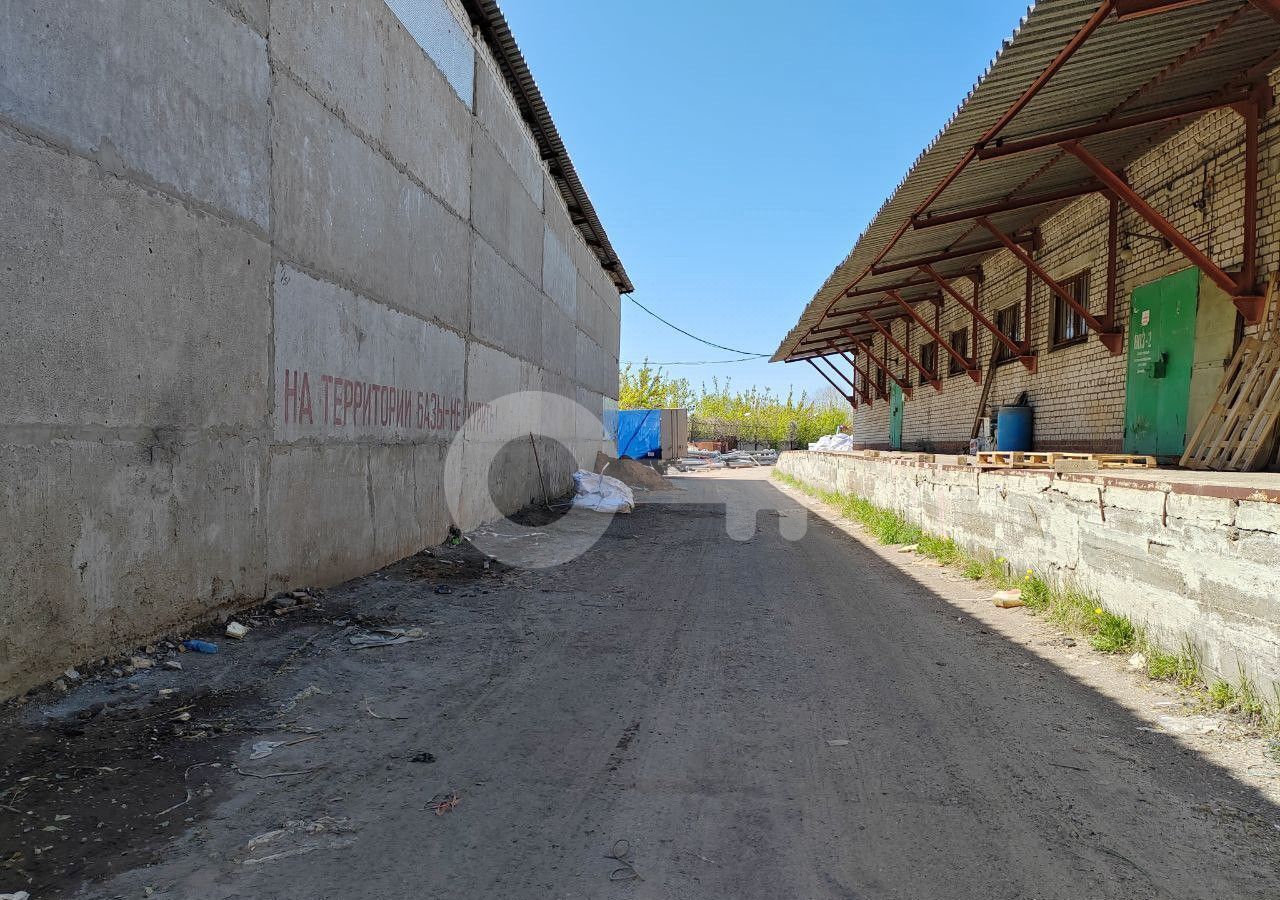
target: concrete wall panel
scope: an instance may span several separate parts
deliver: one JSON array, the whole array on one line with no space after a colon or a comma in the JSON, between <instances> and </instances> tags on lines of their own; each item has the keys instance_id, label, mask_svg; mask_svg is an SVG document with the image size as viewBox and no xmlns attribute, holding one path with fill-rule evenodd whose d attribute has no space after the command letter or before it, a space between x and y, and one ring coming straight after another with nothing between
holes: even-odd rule
<instances>
[{"instance_id":1,"label":"concrete wall panel","mask_svg":"<svg viewBox=\"0 0 1280 900\"><path fill-rule=\"evenodd\" d=\"M213 217L193 212L180 203L103 173L93 162L0 135L0 185L10 185L0 206L0 313L0 376L9 387L0 423L164 427L195 426L257 426L265 415L270 251L265 242Z\"/></svg>"},{"instance_id":2,"label":"concrete wall panel","mask_svg":"<svg viewBox=\"0 0 1280 900\"><path fill-rule=\"evenodd\" d=\"M262 452L257 442L228 437L158 434L147 444L116 440L60 440L23 445L0 433L0 567L0 696L20 691L72 664L147 639L221 608L235 607L262 596L265 576L264 525L260 496Z\"/></svg>"},{"instance_id":3,"label":"concrete wall panel","mask_svg":"<svg viewBox=\"0 0 1280 900\"><path fill-rule=\"evenodd\" d=\"M277 245L304 265L323 271L375 298L462 330L467 324L467 286L471 233L464 223L343 126L342 122L293 82L278 78L272 99L275 111L273 178Z\"/></svg>"},{"instance_id":4,"label":"concrete wall panel","mask_svg":"<svg viewBox=\"0 0 1280 900\"><path fill-rule=\"evenodd\" d=\"M535 284L541 284L544 229L540 198L531 200L509 165L489 138L477 130L474 140L472 214L474 227L491 245L516 266Z\"/></svg>"},{"instance_id":5,"label":"concrete wall panel","mask_svg":"<svg viewBox=\"0 0 1280 900\"><path fill-rule=\"evenodd\" d=\"M576 365L575 360L577 333L573 321L562 313L557 305L550 300L544 298L541 319L541 327L542 337L540 358L547 369L553 372L569 376L575 374Z\"/></svg>"},{"instance_id":6,"label":"concrete wall panel","mask_svg":"<svg viewBox=\"0 0 1280 900\"><path fill-rule=\"evenodd\" d=\"M578 274L573 262L571 255L549 224L544 233L543 268L541 283L544 291L560 308L563 314L573 320L576 316L577 302Z\"/></svg>"},{"instance_id":7,"label":"concrete wall panel","mask_svg":"<svg viewBox=\"0 0 1280 900\"><path fill-rule=\"evenodd\" d=\"M461 427L465 408L463 378L465 347L463 337L282 265L277 272L275 296L274 434L278 441L375 441L381 443L450 439Z\"/></svg>"},{"instance_id":8,"label":"concrete wall panel","mask_svg":"<svg viewBox=\"0 0 1280 900\"><path fill-rule=\"evenodd\" d=\"M326 0L275 0L272 6L272 56L327 104L336 107L348 122L426 186L428 190L465 219L469 212L470 190L471 114L448 82L382 0L358 0L334 6Z\"/></svg>"},{"instance_id":9,"label":"concrete wall panel","mask_svg":"<svg viewBox=\"0 0 1280 900\"><path fill-rule=\"evenodd\" d=\"M270 79L265 39L225 10L204 0L67 3L54 0L0 0L0 116L85 155L94 155L111 171L130 171L266 229L269 209L268 98Z\"/></svg>"},{"instance_id":10,"label":"concrete wall panel","mask_svg":"<svg viewBox=\"0 0 1280 900\"><path fill-rule=\"evenodd\" d=\"M473 243L471 329L476 338L501 347L527 360L541 360L542 342L541 314L545 300L534 284L504 259L485 240L477 239Z\"/></svg>"},{"instance_id":11,"label":"concrete wall panel","mask_svg":"<svg viewBox=\"0 0 1280 900\"><path fill-rule=\"evenodd\" d=\"M488 64L482 62L477 67L476 92L476 119L501 155L506 160L525 191L540 209L544 206L544 180L546 176L535 144L527 128L519 117L505 85L501 83Z\"/></svg>"}]
</instances>

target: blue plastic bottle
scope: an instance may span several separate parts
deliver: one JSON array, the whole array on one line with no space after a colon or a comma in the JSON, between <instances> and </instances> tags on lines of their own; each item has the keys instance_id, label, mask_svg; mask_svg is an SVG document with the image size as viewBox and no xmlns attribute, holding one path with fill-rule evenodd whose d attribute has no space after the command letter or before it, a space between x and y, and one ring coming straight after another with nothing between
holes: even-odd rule
<instances>
[{"instance_id":1,"label":"blue plastic bottle","mask_svg":"<svg viewBox=\"0 0 1280 900\"><path fill-rule=\"evenodd\" d=\"M216 654L218 651L218 645L210 642L194 639L189 639L182 642L182 646L187 650L201 653Z\"/></svg>"}]
</instances>

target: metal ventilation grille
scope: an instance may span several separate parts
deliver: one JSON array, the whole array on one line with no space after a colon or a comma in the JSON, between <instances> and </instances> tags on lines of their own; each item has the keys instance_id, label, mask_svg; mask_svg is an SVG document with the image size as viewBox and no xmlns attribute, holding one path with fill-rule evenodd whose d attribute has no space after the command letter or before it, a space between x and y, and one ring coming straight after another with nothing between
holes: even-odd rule
<instances>
[{"instance_id":1,"label":"metal ventilation grille","mask_svg":"<svg viewBox=\"0 0 1280 900\"><path fill-rule=\"evenodd\" d=\"M469 30L460 24L445 0L386 0L387 4L405 27L440 70L469 109L473 108L474 86L474 49L469 36Z\"/></svg>"}]
</instances>

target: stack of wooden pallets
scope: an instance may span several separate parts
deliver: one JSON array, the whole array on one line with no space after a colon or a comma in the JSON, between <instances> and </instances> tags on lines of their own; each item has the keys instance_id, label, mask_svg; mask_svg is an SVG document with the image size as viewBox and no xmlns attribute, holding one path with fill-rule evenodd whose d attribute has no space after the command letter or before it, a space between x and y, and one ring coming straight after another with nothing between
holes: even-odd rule
<instances>
[{"instance_id":1,"label":"stack of wooden pallets","mask_svg":"<svg viewBox=\"0 0 1280 900\"><path fill-rule=\"evenodd\" d=\"M1267 453L1273 448L1276 424L1280 419L1280 310L1277 306L1277 278L1273 275L1268 290L1266 315L1257 335L1245 338L1224 373L1222 385L1214 402L1193 433L1180 463L1187 468L1221 471L1252 471L1265 465Z\"/></svg>"},{"instance_id":2,"label":"stack of wooden pallets","mask_svg":"<svg viewBox=\"0 0 1280 900\"><path fill-rule=\"evenodd\" d=\"M1059 463L1070 462L1078 463L1085 467L1104 469L1147 469L1156 467L1156 460L1152 456L1128 454L1102 454L1070 452L992 451L979 453L971 457L960 457L963 463L979 468L996 469L1039 469L1052 470L1059 467Z\"/></svg>"}]
</instances>

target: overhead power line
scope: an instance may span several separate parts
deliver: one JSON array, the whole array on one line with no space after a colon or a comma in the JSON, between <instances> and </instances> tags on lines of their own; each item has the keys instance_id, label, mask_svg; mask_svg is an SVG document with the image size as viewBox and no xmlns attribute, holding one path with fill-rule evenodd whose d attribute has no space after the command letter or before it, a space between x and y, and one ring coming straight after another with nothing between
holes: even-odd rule
<instances>
[{"instance_id":1,"label":"overhead power line","mask_svg":"<svg viewBox=\"0 0 1280 900\"><path fill-rule=\"evenodd\" d=\"M636 300L633 294L626 294L627 298L642 310L669 327L682 334L708 346L734 353L743 354L748 357L755 358L769 357L773 354L765 353L755 353L721 345L697 336L674 324Z\"/></svg>"},{"instance_id":2,"label":"overhead power line","mask_svg":"<svg viewBox=\"0 0 1280 900\"><path fill-rule=\"evenodd\" d=\"M760 358L760 355L753 354L751 355L730 359L717 360L659 362L644 360L640 362L629 361L622 364L626 365L674 366L712 365L754 361Z\"/></svg>"}]
</instances>

